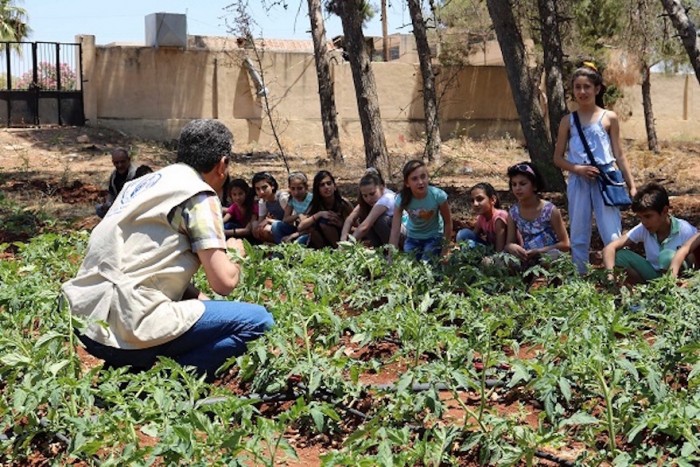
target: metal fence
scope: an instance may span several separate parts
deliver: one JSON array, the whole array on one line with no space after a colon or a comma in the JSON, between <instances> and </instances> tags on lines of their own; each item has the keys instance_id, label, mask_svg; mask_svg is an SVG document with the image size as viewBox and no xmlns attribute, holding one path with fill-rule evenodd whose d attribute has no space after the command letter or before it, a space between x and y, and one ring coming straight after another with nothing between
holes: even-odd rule
<instances>
[{"instance_id":1,"label":"metal fence","mask_svg":"<svg viewBox=\"0 0 700 467\"><path fill-rule=\"evenodd\" d=\"M0 42L0 123L6 126L57 125L83 125L85 121L83 105L82 84L82 60L80 44L44 42Z\"/></svg>"}]
</instances>

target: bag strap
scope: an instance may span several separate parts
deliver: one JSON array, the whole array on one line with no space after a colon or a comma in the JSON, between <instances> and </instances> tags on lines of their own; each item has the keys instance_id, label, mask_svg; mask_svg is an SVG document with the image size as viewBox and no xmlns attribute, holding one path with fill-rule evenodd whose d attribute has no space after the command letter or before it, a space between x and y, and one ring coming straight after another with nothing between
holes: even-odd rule
<instances>
[{"instance_id":1,"label":"bag strap","mask_svg":"<svg viewBox=\"0 0 700 467\"><path fill-rule=\"evenodd\" d=\"M576 110L573 114L574 123L577 128L579 135L585 150L591 164L596 167L600 170L600 168L597 163L596 163L584 134L580 121L579 116Z\"/></svg>"}]
</instances>

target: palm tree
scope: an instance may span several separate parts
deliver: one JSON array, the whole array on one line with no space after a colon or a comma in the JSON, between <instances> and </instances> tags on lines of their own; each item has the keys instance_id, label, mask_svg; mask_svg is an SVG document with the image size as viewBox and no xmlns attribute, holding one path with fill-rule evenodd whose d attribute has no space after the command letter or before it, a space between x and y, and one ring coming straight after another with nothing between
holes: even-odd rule
<instances>
[{"instance_id":1,"label":"palm tree","mask_svg":"<svg viewBox=\"0 0 700 467\"><path fill-rule=\"evenodd\" d=\"M28 17L25 9L16 5L14 0L0 0L0 40L5 41L21 41L27 38L31 31L28 25Z\"/></svg>"}]
</instances>

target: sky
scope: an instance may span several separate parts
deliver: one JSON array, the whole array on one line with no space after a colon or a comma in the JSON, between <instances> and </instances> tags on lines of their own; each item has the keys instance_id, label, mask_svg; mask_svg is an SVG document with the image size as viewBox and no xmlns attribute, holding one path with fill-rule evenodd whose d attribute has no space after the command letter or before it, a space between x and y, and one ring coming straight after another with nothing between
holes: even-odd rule
<instances>
[{"instance_id":1,"label":"sky","mask_svg":"<svg viewBox=\"0 0 700 467\"><path fill-rule=\"evenodd\" d=\"M29 41L64 42L74 42L75 34L95 34L97 44L107 44L112 42L143 43L145 38L144 16L156 12L183 13L187 15L188 35L227 35L227 20L231 23L232 15L224 9L233 1L231 0L29 0L20 1L16 3L27 10L29 26L32 30ZM262 8L262 0L249 0L251 14L258 25L254 30L255 35L269 38L310 39L306 0L288 0L289 10L278 7L268 13ZM397 0L389 0L388 15L389 33L411 33L410 18L404 2ZM342 25L337 17L327 18L326 26L328 38L342 34ZM366 35L381 36L380 14L376 14L364 30ZM301 12L297 15L298 4L302 4Z\"/></svg>"}]
</instances>

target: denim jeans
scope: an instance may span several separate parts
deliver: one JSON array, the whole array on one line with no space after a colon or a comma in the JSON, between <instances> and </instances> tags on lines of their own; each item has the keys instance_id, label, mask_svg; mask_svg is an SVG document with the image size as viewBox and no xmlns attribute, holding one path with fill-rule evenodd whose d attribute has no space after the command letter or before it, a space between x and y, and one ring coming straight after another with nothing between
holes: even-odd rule
<instances>
[{"instance_id":1,"label":"denim jeans","mask_svg":"<svg viewBox=\"0 0 700 467\"><path fill-rule=\"evenodd\" d=\"M292 225L286 223L282 221L277 220L272 223L271 229L275 244L280 244L283 238L297 231L297 228Z\"/></svg>"},{"instance_id":2,"label":"denim jeans","mask_svg":"<svg viewBox=\"0 0 700 467\"><path fill-rule=\"evenodd\" d=\"M443 236L438 236L427 239L419 239L408 237L405 239L404 246L404 252L411 253L415 255L417 259L427 261L433 257L437 257L441 255Z\"/></svg>"},{"instance_id":3,"label":"denim jeans","mask_svg":"<svg viewBox=\"0 0 700 467\"><path fill-rule=\"evenodd\" d=\"M473 230L466 228L460 229L457 233L456 238L456 242L465 242L469 243L470 247L473 247L477 245L487 245L479 236L475 234Z\"/></svg>"},{"instance_id":4,"label":"denim jeans","mask_svg":"<svg viewBox=\"0 0 700 467\"><path fill-rule=\"evenodd\" d=\"M119 349L101 344L83 335L78 335L89 353L104 360L107 366L115 367L130 366L135 369L148 369L155 363L158 356L168 357L183 365L194 366L200 374L206 374L209 381L213 379L216 371L228 358L241 355L246 351L246 343L260 337L275 324L272 315L262 306L243 302L203 300L205 311L198 321L186 332L173 340L154 347L132 350Z\"/></svg>"}]
</instances>

